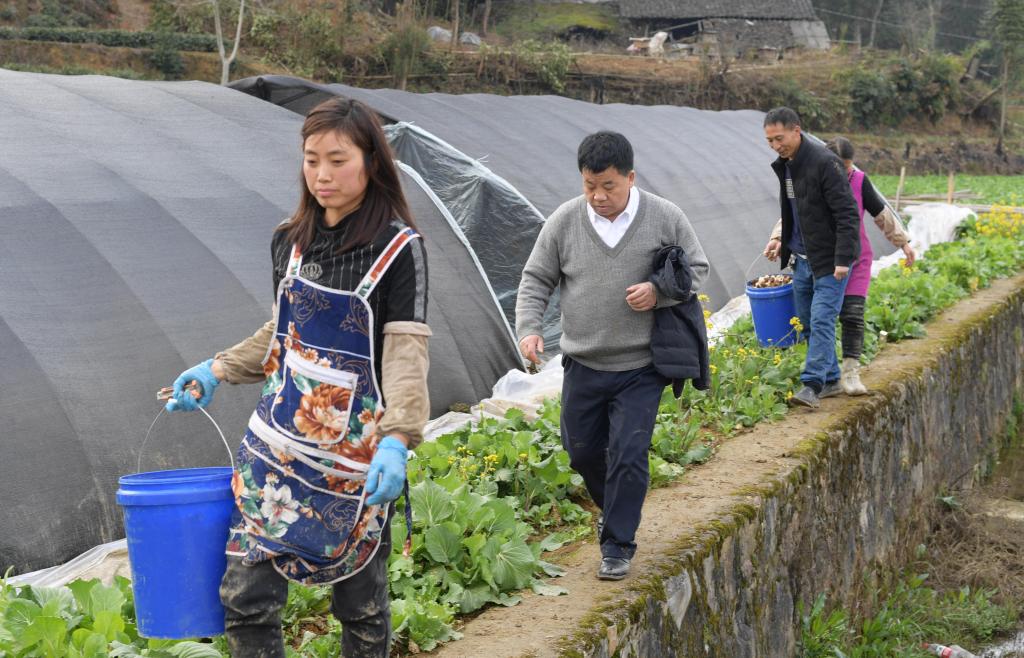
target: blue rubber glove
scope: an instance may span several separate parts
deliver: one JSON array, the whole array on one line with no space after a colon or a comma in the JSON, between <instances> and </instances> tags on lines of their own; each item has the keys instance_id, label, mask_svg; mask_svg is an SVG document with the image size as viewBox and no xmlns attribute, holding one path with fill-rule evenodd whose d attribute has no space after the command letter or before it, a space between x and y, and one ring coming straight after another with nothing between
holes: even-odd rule
<instances>
[{"instance_id":1,"label":"blue rubber glove","mask_svg":"<svg viewBox=\"0 0 1024 658\"><path fill-rule=\"evenodd\" d=\"M390 503L399 496L406 478L406 464L408 449L400 440L393 436L387 436L382 439L372 460L367 475L365 490L369 496L365 502L369 505L378 505Z\"/></svg>"},{"instance_id":2,"label":"blue rubber glove","mask_svg":"<svg viewBox=\"0 0 1024 658\"><path fill-rule=\"evenodd\" d=\"M165 408L168 412L181 411L194 411L200 408L205 408L212 399L215 391L220 382L211 370L213 359L209 359L181 373L173 384L173 396L167 403ZM184 388L192 381L196 381L200 385L202 393L201 397L197 400L190 391Z\"/></svg>"}]
</instances>

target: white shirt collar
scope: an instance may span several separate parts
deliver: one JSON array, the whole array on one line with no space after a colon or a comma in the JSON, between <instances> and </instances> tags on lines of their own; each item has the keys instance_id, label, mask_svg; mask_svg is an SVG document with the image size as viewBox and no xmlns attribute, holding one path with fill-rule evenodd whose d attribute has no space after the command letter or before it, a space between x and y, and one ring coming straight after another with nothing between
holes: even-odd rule
<instances>
[{"instance_id":1,"label":"white shirt collar","mask_svg":"<svg viewBox=\"0 0 1024 658\"><path fill-rule=\"evenodd\" d=\"M619 243L629 228L638 211L639 201L639 192L634 184L630 189L629 196L626 207L613 221L597 214L588 202L587 209L589 221L601 239L608 247L613 248Z\"/></svg>"}]
</instances>

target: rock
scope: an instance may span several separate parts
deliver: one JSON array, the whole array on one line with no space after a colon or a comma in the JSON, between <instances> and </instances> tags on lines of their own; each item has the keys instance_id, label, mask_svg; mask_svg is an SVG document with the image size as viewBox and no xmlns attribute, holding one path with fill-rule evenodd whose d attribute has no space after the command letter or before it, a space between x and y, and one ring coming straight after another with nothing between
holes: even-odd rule
<instances>
[{"instance_id":1,"label":"rock","mask_svg":"<svg viewBox=\"0 0 1024 658\"><path fill-rule=\"evenodd\" d=\"M431 40L441 42L450 42L452 37L452 33L450 30L437 26L431 26L427 28L427 33Z\"/></svg>"}]
</instances>

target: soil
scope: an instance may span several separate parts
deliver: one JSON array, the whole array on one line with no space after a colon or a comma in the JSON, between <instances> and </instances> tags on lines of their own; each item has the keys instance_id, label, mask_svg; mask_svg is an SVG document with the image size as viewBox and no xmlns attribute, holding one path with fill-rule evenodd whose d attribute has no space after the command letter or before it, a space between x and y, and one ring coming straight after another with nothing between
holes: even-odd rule
<instances>
[{"instance_id":1,"label":"soil","mask_svg":"<svg viewBox=\"0 0 1024 658\"><path fill-rule=\"evenodd\" d=\"M601 555L594 539L563 548L553 559L567 569L565 576L549 581L570 590L568 596L544 597L525 592L518 607L486 609L462 627L463 639L446 645L429 654L443 658L468 657L508 658L529 656L539 658L558 655L557 644L562 637L572 633L587 613L616 595L628 591L631 582L640 578L694 527L717 519L738 502L753 502L752 497L738 493L771 477L782 477L801 461L791 453L799 443L835 421L837 417L861 402L856 398L841 396L823 401L820 410L794 410L778 423L762 424L721 444L709 463L690 469L683 481L650 492L644 507L644 517L637 535L638 551L629 577L618 583L598 581L595 574ZM984 311L1024 284L1024 275L998 281L943 313L928 325L928 338L887 346L871 364L862 370L862 378L867 387L891 379L892 374L935 351L937 342L957 329L960 322Z\"/></svg>"},{"instance_id":2,"label":"soil","mask_svg":"<svg viewBox=\"0 0 1024 658\"><path fill-rule=\"evenodd\" d=\"M981 174L1018 175L1024 172L1024 154L1008 150L1001 156L995 153L994 141L970 142L952 139L946 144L914 143L913 139L893 139L891 146L866 145L858 148L857 160L866 170L883 174L899 174L901 165L906 165L907 171L916 174L940 174L952 171L969 174Z\"/></svg>"},{"instance_id":3,"label":"soil","mask_svg":"<svg viewBox=\"0 0 1024 658\"><path fill-rule=\"evenodd\" d=\"M118 29L133 31L143 31L147 30L149 24L151 11L150 3L143 0L117 0L118 12Z\"/></svg>"}]
</instances>

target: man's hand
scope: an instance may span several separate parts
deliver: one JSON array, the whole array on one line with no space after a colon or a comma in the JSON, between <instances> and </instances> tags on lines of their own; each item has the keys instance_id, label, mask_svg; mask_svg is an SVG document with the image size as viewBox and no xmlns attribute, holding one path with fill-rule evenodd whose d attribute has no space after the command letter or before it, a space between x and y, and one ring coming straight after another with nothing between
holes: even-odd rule
<instances>
[{"instance_id":1,"label":"man's hand","mask_svg":"<svg viewBox=\"0 0 1024 658\"><path fill-rule=\"evenodd\" d=\"M779 256L781 248L781 240L775 239L771 239L767 244L763 254L767 258L771 261L777 260Z\"/></svg>"},{"instance_id":2,"label":"man's hand","mask_svg":"<svg viewBox=\"0 0 1024 658\"><path fill-rule=\"evenodd\" d=\"M848 266L836 266L834 272L834 277L837 281L841 281L846 278L849 273L850 269Z\"/></svg>"},{"instance_id":3,"label":"man's hand","mask_svg":"<svg viewBox=\"0 0 1024 658\"><path fill-rule=\"evenodd\" d=\"M657 300L655 289L653 284L649 282L644 282L630 286L626 290L627 294L626 299L627 304L635 311L641 312L651 310L655 307Z\"/></svg>"},{"instance_id":4,"label":"man's hand","mask_svg":"<svg viewBox=\"0 0 1024 658\"><path fill-rule=\"evenodd\" d=\"M540 364L540 359L538 355L544 353L544 342L542 337L538 335L528 335L521 339L519 343L519 348L524 358L535 364Z\"/></svg>"},{"instance_id":5,"label":"man's hand","mask_svg":"<svg viewBox=\"0 0 1024 658\"><path fill-rule=\"evenodd\" d=\"M909 243L903 244L902 250L905 256L905 267L911 267L914 263L916 259L916 253Z\"/></svg>"}]
</instances>

